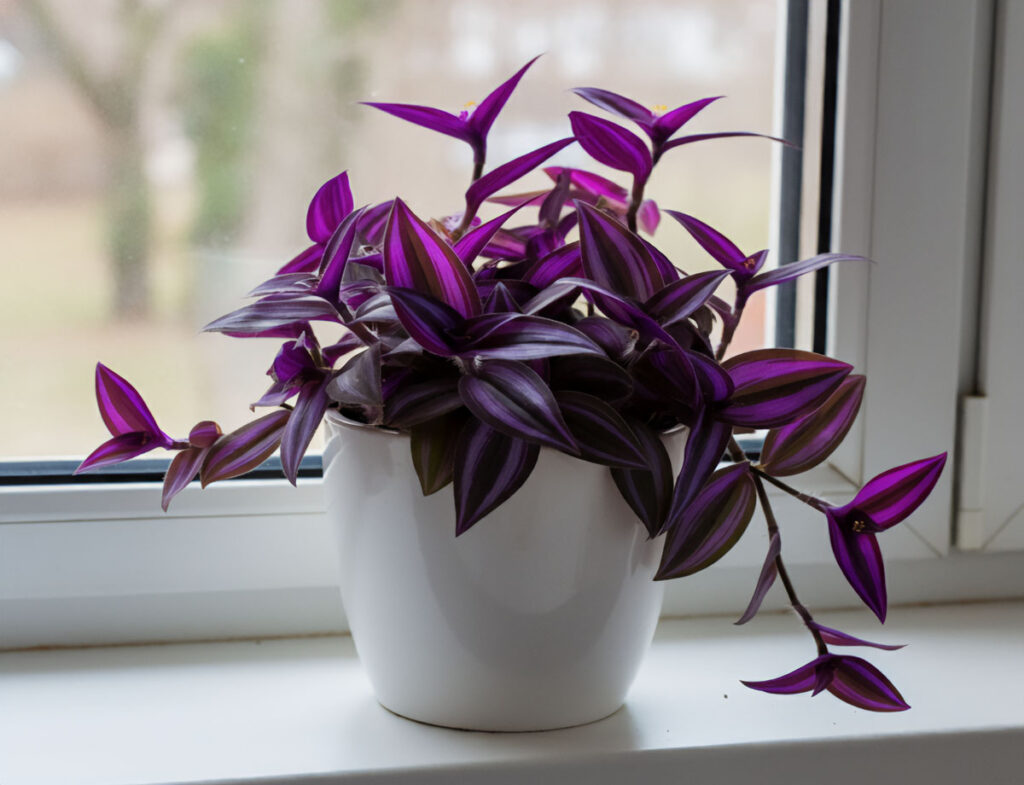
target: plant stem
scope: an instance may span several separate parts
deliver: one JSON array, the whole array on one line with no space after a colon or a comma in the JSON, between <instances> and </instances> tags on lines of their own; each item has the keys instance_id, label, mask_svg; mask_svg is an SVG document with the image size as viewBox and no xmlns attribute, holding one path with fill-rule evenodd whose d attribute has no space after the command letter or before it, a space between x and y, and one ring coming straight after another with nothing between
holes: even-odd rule
<instances>
[{"instance_id":1,"label":"plant stem","mask_svg":"<svg viewBox=\"0 0 1024 785\"><path fill-rule=\"evenodd\" d=\"M735 318L724 328L723 335L716 353L715 359L720 362L723 358L727 349L734 337L736 329L742 316L745 305L745 301L737 300L735 307Z\"/></svg>"},{"instance_id":2,"label":"plant stem","mask_svg":"<svg viewBox=\"0 0 1024 785\"><path fill-rule=\"evenodd\" d=\"M631 197L631 200L627 212L626 219L629 230L635 233L637 232L637 213L642 202L645 185L645 181L635 176Z\"/></svg>"},{"instance_id":3,"label":"plant stem","mask_svg":"<svg viewBox=\"0 0 1024 785\"><path fill-rule=\"evenodd\" d=\"M784 587L791 606L801 618L803 622L815 641L819 656L828 653L827 647L820 633L814 625L813 617L808 610L799 600L780 553L775 558L776 569ZM765 516L769 537L779 536L779 528L765 488L762 479L763 473L755 470L753 474L753 478L759 501ZM739 456L740 461L744 458L744 454L735 439L731 439L729 446L730 455L735 459Z\"/></svg>"},{"instance_id":4,"label":"plant stem","mask_svg":"<svg viewBox=\"0 0 1024 785\"><path fill-rule=\"evenodd\" d=\"M804 493L781 481L760 469L756 467L751 467L754 473L800 501L820 511L827 505L824 501L812 495Z\"/></svg>"},{"instance_id":5,"label":"plant stem","mask_svg":"<svg viewBox=\"0 0 1024 785\"><path fill-rule=\"evenodd\" d=\"M472 182L474 182L482 176L485 160L482 156L480 157L476 157L474 161L474 166L472 178Z\"/></svg>"}]
</instances>

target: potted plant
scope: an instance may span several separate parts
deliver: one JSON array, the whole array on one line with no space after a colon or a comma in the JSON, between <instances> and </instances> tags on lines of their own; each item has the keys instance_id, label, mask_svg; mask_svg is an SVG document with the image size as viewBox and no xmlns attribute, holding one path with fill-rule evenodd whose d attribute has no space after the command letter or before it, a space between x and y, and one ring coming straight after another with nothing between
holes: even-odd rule
<instances>
[{"instance_id":1,"label":"potted plant","mask_svg":"<svg viewBox=\"0 0 1024 785\"><path fill-rule=\"evenodd\" d=\"M844 362L810 352L770 348L726 356L750 295L852 256L829 253L765 271L766 251L746 253L707 223L644 199L646 182L662 156L681 146L742 132L679 135L688 121L716 99L702 99L659 114L605 89L577 88L577 95L642 132L582 111L569 114L573 134L485 172L488 132L532 60L473 109L457 115L424 106L374 103L376 109L469 143L474 173L458 214L424 221L400 199L356 209L345 172L322 185L308 208L310 246L249 294L254 301L205 327L239 338L268 337L284 340L269 370L272 385L252 407L270 410L231 434L204 420L179 440L162 431L136 389L104 365L97 366L96 394L110 436L77 470L97 469L160 447L175 452L164 482L163 507L197 476L203 485L248 473L278 449L285 474L294 484L300 461L325 416L331 433L324 457L328 512L337 525L343 569L342 593L357 648L381 702L400 714L443 725L496 730L542 729L592 721L617 709L654 632L663 582L713 565L741 537L759 505L769 528L769 551L740 624L751 619L777 577L814 643L817 656L785 676L744 684L770 693L827 692L864 710L897 711L909 708L894 685L868 661L830 647L883 646L819 624L799 600L783 563L779 532L765 488L774 485L819 511L842 574L881 622L887 613L884 570L875 535L903 521L930 493L944 467L945 454L901 465L875 477L847 504L836 507L792 488L786 479L824 461L843 439L857 414L866 380ZM597 161L632 177L629 189L582 169L547 167L551 188L510 196L498 193L574 142ZM687 275L649 240L663 213L679 222L720 267ZM750 462L733 436L749 429L768 430L758 461ZM477 216L487 200L511 208L487 222ZM334 330L334 339L320 343L313 325ZM715 293L729 278L728 301Z\"/></svg>"}]
</instances>

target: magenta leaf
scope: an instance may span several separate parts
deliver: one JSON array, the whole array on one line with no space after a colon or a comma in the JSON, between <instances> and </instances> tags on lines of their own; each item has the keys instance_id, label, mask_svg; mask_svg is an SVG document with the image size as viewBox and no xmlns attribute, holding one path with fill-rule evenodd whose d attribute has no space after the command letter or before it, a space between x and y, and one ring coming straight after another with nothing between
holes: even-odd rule
<instances>
[{"instance_id":1,"label":"magenta leaf","mask_svg":"<svg viewBox=\"0 0 1024 785\"><path fill-rule=\"evenodd\" d=\"M706 303L720 283L729 275L729 271L708 271L681 278L655 292L644 305L645 310L665 327L686 319Z\"/></svg>"},{"instance_id":2,"label":"magenta leaf","mask_svg":"<svg viewBox=\"0 0 1024 785\"><path fill-rule=\"evenodd\" d=\"M537 260L525 275L523 280L542 290L562 278L582 275L583 271L580 246L577 241L558 248Z\"/></svg>"},{"instance_id":3,"label":"magenta leaf","mask_svg":"<svg viewBox=\"0 0 1024 785\"><path fill-rule=\"evenodd\" d=\"M628 206L629 193L627 189L608 179L587 171L573 168L547 167L543 171L556 182L565 173L569 174L571 185L586 194L591 202L595 202L599 199L611 208L617 211L625 211Z\"/></svg>"},{"instance_id":4,"label":"magenta leaf","mask_svg":"<svg viewBox=\"0 0 1024 785\"><path fill-rule=\"evenodd\" d=\"M819 255L800 261L783 265L767 272L759 274L745 283L743 288L746 295L768 287L792 280L836 262L847 261L869 261L861 256L833 253Z\"/></svg>"},{"instance_id":5,"label":"magenta leaf","mask_svg":"<svg viewBox=\"0 0 1024 785\"><path fill-rule=\"evenodd\" d=\"M887 611L887 596L883 561L875 534L867 531L857 531L843 519L836 517L832 509L826 510L831 546L838 565L853 589L873 613L884 623Z\"/></svg>"},{"instance_id":6,"label":"magenta leaf","mask_svg":"<svg viewBox=\"0 0 1024 785\"><path fill-rule=\"evenodd\" d=\"M859 646L872 647L885 650L896 650L904 648L905 644L895 645L877 643L869 641L850 635L839 630L827 627L817 623L813 623L813 627L818 631L826 644L837 646Z\"/></svg>"},{"instance_id":7,"label":"magenta leaf","mask_svg":"<svg viewBox=\"0 0 1024 785\"><path fill-rule=\"evenodd\" d=\"M475 368L472 376L463 376L459 382L459 392L465 404L479 420L511 437L554 447L573 454L579 453L571 433L562 416L558 404L549 388L538 374L523 363L504 360L490 360Z\"/></svg>"},{"instance_id":8,"label":"magenta leaf","mask_svg":"<svg viewBox=\"0 0 1024 785\"><path fill-rule=\"evenodd\" d=\"M323 244L327 242L341 222L352 212L354 204L347 172L342 173L323 184L312 199L307 212L307 232L310 239L319 244Z\"/></svg>"},{"instance_id":9,"label":"magenta leaf","mask_svg":"<svg viewBox=\"0 0 1024 785\"><path fill-rule=\"evenodd\" d=\"M760 461L768 473L777 476L786 476L804 472L825 460L841 443L855 420L860 407L865 385L865 376L851 374L822 405L807 415L789 424L770 431L765 440L761 452Z\"/></svg>"},{"instance_id":10,"label":"magenta leaf","mask_svg":"<svg viewBox=\"0 0 1024 785\"><path fill-rule=\"evenodd\" d=\"M357 221L364 211L365 208L352 212L341 222L325 247L320 280L313 292L331 302L337 302L344 274L356 240Z\"/></svg>"},{"instance_id":11,"label":"magenta leaf","mask_svg":"<svg viewBox=\"0 0 1024 785\"><path fill-rule=\"evenodd\" d=\"M280 328L291 330L295 322L319 320L341 322L341 316L335 306L323 298L310 293L309 295L281 295L269 296L214 320L201 329L206 332L218 332L234 334L243 333L249 334L262 333Z\"/></svg>"},{"instance_id":12,"label":"magenta leaf","mask_svg":"<svg viewBox=\"0 0 1024 785\"><path fill-rule=\"evenodd\" d=\"M579 449L580 457L585 460L616 468L643 470L647 467L646 457L630 426L614 408L604 401L592 395L575 391L561 391L555 393L562 415Z\"/></svg>"},{"instance_id":13,"label":"magenta leaf","mask_svg":"<svg viewBox=\"0 0 1024 785\"><path fill-rule=\"evenodd\" d=\"M190 445L201 448L211 447L223 433L218 424L213 421L206 420L198 423L191 429L188 440Z\"/></svg>"},{"instance_id":14,"label":"magenta leaf","mask_svg":"<svg viewBox=\"0 0 1024 785\"><path fill-rule=\"evenodd\" d=\"M295 486L300 463L314 435L322 420L329 402L326 390L328 378L309 382L301 388L293 409L281 435L280 456L283 472L289 481Z\"/></svg>"},{"instance_id":15,"label":"magenta leaf","mask_svg":"<svg viewBox=\"0 0 1024 785\"><path fill-rule=\"evenodd\" d=\"M520 204L512 209L487 222L476 227L462 236L453 246L455 252L467 269L471 269L476 258L488 245L496 234L513 214L519 211L526 204Z\"/></svg>"},{"instance_id":16,"label":"magenta leaf","mask_svg":"<svg viewBox=\"0 0 1024 785\"><path fill-rule=\"evenodd\" d=\"M734 624L743 625L752 620L759 610L764 598L776 579L778 572L776 560L781 550L781 538L777 531L771 534L768 551L752 596L747 607L741 616Z\"/></svg>"},{"instance_id":17,"label":"magenta leaf","mask_svg":"<svg viewBox=\"0 0 1024 785\"><path fill-rule=\"evenodd\" d=\"M100 363L96 365L95 382L95 389L98 406L102 418L111 435L115 437L129 432L142 432L148 435L154 447L169 447L174 441L159 428L151 412L136 389L122 377Z\"/></svg>"},{"instance_id":18,"label":"magenta leaf","mask_svg":"<svg viewBox=\"0 0 1024 785\"><path fill-rule=\"evenodd\" d=\"M599 88L573 88L572 92L596 106L624 119L632 120L645 127L654 123L656 117L650 110L633 100L614 92Z\"/></svg>"},{"instance_id":19,"label":"magenta leaf","mask_svg":"<svg viewBox=\"0 0 1024 785\"><path fill-rule=\"evenodd\" d=\"M567 137L532 151L494 169L474 182L466 192L466 211L475 214L484 201L501 189L514 182L575 141L574 137Z\"/></svg>"},{"instance_id":20,"label":"magenta leaf","mask_svg":"<svg viewBox=\"0 0 1024 785\"><path fill-rule=\"evenodd\" d=\"M396 199L385 233L384 246L384 262L386 279L391 286L409 288L423 294L429 295L451 307L464 317L474 316L483 312L480 299L467 268L451 247L409 209L401 199Z\"/></svg>"},{"instance_id":21,"label":"magenta leaf","mask_svg":"<svg viewBox=\"0 0 1024 785\"><path fill-rule=\"evenodd\" d=\"M166 512L172 499L192 481L198 475L202 463L208 451L199 447L190 447L180 451L170 463L163 482L161 503L162 509Z\"/></svg>"},{"instance_id":22,"label":"magenta leaf","mask_svg":"<svg viewBox=\"0 0 1024 785\"><path fill-rule=\"evenodd\" d=\"M910 708L897 689L880 671L868 662L860 658L846 655L832 655L841 660L827 688L831 694L849 704L865 710L881 712L903 711Z\"/></svg>"},{"instance_id":23,"label":"magenta leaf","mask_svg":"<svg viewBox=\"0 0 1024 785\"><path fill-rule=\"evenodd\" d=\"M307 248L276 271L278 275L301 273L311 273L317 270L320 264L323 253L323 246L318 243Z\"/></svg>"},{"instance_id":24,"label":"magenta leaf","mask_svg":"<svg viewBox=\"0 0 1024 785\"><path fill-rule=\"evenodd\" d=\"M646 467L639 470L612 468L611 474L621 495L643 524L651 537L656 536L662 529L671 501L673 485L672 467L668 454L659 434L644 423L634 420L630 424L644 456Z\"/></svg>"},{"instance_id":25,"label":"magenta leaf","mask_svg":"<svg viewBox=\"0 0 1024 785\"><path fill-rule=\"evenodd\" d=\"M715 96L697 100L676 108L657 117L653 122L653 126L649 132L654 143L663 151L675 145L664 143L695 116L710 104L722 98L724 96Z\"/></svg>"},{"instance_id":26,"label":"magenta leaf","mask_svg":"<svg viewBox=\"0 0 1024 785\"><path fill-rule=\"evenodd\" d=\"M531 360L564 355L585 354L604 356L601 348L585 335L567 324L535 315L514 313L489 315L482 320L468 320L465 327L466 336L459 348L458 355L476 355L488 359L519 360ZM505 317L495 326L488 320L494 316Z\"/></svg>"},{"instance_id":27,"label":"magenta leaf","mask_svg":"<svg viewBox=\"0 0 1024 785\"><path fill-rule=\"evenodd\" d=\"M870 528L875 531L883 531L903 521L926 499L939 479L948 455L943 453L932 457L912 462L886 471L871 479L861 490L847 507L867 516Z\"/></svg>"},{"instance_id":28,"label":"magenta leaf","mask_svg":"<svg viewBox=\"0 0 1024 785\"><path fill-rule=\"evenodd\" d=\"M405 430L433 420L459 408L463 405L458 392L458 382L456 377L432 378L412 384L404 384L389 395L385 403L385 421L389 426Z\"/></svg>"},{"instance_id":29,"label":"magenta leaf","mask_svg":"<svg viewBox=\"0 0 1024 785\"><path fill-rule=\"evenodd\" d=\"M677 138L662 145L659 152L664 153L671 149L688 144L706 140L723 138L746 137L762 138L781 143L790 147L795 147L785 139L764 134L749 132L716 132L712 133L695 134Z\"/></svg>"},{"instance_id":30,"label":"magenta leaf","mask_svg":"<svg viewBox=\"0 0 1024 785\"><path fill-rule=\"evenodd\" d=\"M511 496L521 487L535 467L539 453L538 446L495 429L472 417L462 429L456 448L454 467L454 492L456 508L456 536L463 534L482 518Z\"/></svg>"},{"instance_id":31,"label":"magenta leaf","mask_svg":"<svg viewBox=\"0 0 1024 785\"><path fill-rule=\"evenodd\" d=\"M744 462L723 468L715 473L682 514L677 525L670 527L662 558L655 580L661 580L688 576L706 568L724 556L735 544L746 530L755 508L755 489L748 463Z\"/></svg>"},{"instance_id":32,"label":"magenta leaf","mask_svg":"<svg viewBox=\"0 0 1024 785\"><path fill-rule=\"evenodd\" d=\"M200 472L201 483L204 488L211 483L242 475L256 468L274 452L280 443L282 432L292 412L286 410L277 410L259 418L222 437L210 450Z\"/></svg>"},{"instance_id":33,"label":"magenta leaf","mask_svg":"<svg viewBox=\"0 0 1024 785\"><path fill-rule=\"evenodd\" d=\"M583 266L586 277L620 295L644 301L664 287L665 283L660 271L643 241L621 223L610 218L595 208L582 202L576 202L579 217L580 241Z\"/></svg>"},{"instance_id":34,"label":"magenta leaf","mask_svg":"<svg viewBox=\"0 0 1024 785\"><path fill-rule=\"evenodd\" d=\"M82 461L73 473L77 474L115 464L125 461L157 448L163 446L148 433L139 431L133 431L120 434L104 442Z\"/></svg>"},{"instance_id":35,"label":"magenta leaf","mask_svg":"<svg viewBox=\"0 0 1024 785\"><path fill-rule=\"evenodd\" d=\"M498 281L490 290L484 301L484 311L487 314L516 313L521 313L521 308L505 283Z\"/></svg>"},{"instance_id":36,"label":"magenta leaf","mask_svg":"<svg viewBox=\"0 0 1024 785\"><path fill-rule=\"evenodd\" d=\"M649 234L653 235L660 223L660 211L656 202L651 199L646 199L641 204L638 210L637 217L639 228Z\"/></svg>"},{"instance_id":37,"label":"magenta leaf","mask_svg":"<svg viewBox=\"0 0 1024 785\"><path fill-rule=\"evenodd\" d=\"M651 153L646 144L642 139L626 129L610 121L580 112L573 111L569 116L574 135L586 152L598 162L618 170L629 172L640 182L645 182L650 175L653 165Z\"/></svg>"},{"instance_id":38,"label":"magenta leaf","mask_svg":"<svg viewBox=\"0 0 1024 785\"><path fill-rule=\"evenodd\" d=\"M452 482L454 473L456 450L461 432L467 420L464 412L451 412L436 419L422 422L410 430L410 441L413 464L424 496L428 496L442 489Z\"/></svg>"},{"instance_id":39,"label":"magenta leaf","mask_svg":"<svg viewBox=\"0 0 1024 785\"><path fill-rule=\"evenodd\" d=\"M825 654L793 671L773 679L761 681L740 681L746 686L752 689L774 694L796 694L813 690L818 680L819 668L836 655Z\"/></svg>"},{"instance_id":40,"label":"magenta leaf","mask_svg":"<svg viewBox=\"0 0 1024 785\"><path fill-rule=\"evenodd\" d=\"M685 449L683 466L676 480L671 507L667 515L664 529L670 531L680 526L689 513L690 504L701 490L723 455L733 430L729 424L716 420L708 410L703 410L694 426L690 430Z\"/></svg>"},{"instance_id":41,"label":"magenta leaf","mask_svg":"<svg viewBox=\"0 0 1024 785\"><path fill-rule=\"evenodd\" d=\"M402 325L413 339L428 351L441 356L448 356L455 352L455 343L450 334L463 323L461 315L451 307L434 298L411 289L391 287L389 294L396 313Z\"/></svg>"},{"instance_id":42,"label":"magenta leaf","mask_svg":"<svg viewBox=\"0 0 1024 785\"><path fill-rule=\"evenodd\" d=\"M753 274L753 268L749 269L744 265L748 257L734 243L714 228L694 217L674 210L664 210L668 214L681 224L701 246L706 251L723 266L743 277L748 277Z\"/></svg>"},{"instance_id":43,"label":"magenta leaf","mask_svg":"<svg viewBox=\"0 0 1024 785\"><path fill-rule=\"evenodd\" d=\"M539 57L539 56L533 58L522 67L511 77L494 90L473 110L468 119L469 124L481 138L485 139L497 116L503 108L523 76Z\"/></svg>"},{"instance_id":44,"label":"magenta leaf","mask_svg":"<svg viewBox=\"0 0 1024 785\"><path fill-rule=\"evenodd\" d=\"M436 108L419 105L394 103L360 102L366 105L378 109L399 118L428 129L472 143L474 135L465 122L455 115Z\"/></svg>"},{"instance_id":45,"label":"magenta leaf","mask_svg":"<svg viewBox=\"0 0 1024 785\"><path fill-rule=\"evenodd\" d=\"M721 418L736 425L758 428L772 428L787 424L811 411L820 405L833 394L852 369L849 364L813 353L790 349L761 349L734 356L721 365L728 373L735 386L728 403L717 415Z\"/></svg>"}]
</instances>

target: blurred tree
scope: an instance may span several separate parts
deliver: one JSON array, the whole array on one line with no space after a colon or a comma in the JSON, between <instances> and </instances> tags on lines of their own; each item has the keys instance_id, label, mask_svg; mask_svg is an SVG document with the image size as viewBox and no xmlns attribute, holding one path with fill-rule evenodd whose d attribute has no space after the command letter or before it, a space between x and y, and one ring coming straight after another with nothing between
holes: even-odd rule
<instances>
[{"instance_id":1,"label":"blurred tree","mask_svg":"<svg viewBox=\"0 0 1024 785\"><path fill-rule=\"evenodd\" d=\"M143 3L138 0L123 0L117 5L118 23L121 30L122 56L114 59L115 67L105 72L91 64L76 40L57 22L49 6L42 0L25 0L25 8L54 54L59 67L96 113L105 132L108 180L106 184L108 239L114 283L114 312L118 317L135 318L145 316L150 306L149 264L151 224L151 194L145 168L145 153L141 117L141 89L146 77L149 53L162 29L170 4Z\"/></svg>"}]
</instances>

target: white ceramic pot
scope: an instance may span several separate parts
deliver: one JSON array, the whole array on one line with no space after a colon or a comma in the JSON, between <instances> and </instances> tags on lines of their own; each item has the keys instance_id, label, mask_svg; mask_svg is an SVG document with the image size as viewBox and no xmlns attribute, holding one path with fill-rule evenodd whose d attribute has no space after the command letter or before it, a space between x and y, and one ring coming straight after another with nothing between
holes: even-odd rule
<instances>
[{"instance_id":1,"label":"white ceramic pot","mask_svg":"<svg viewBox=\"0 0 1024 785\"><path fill-rule=\"evenodd\" d=\"M352 423L331 412L328 417L331 436L323 457L327 510L336 530L340 557L342 598L358 654L380 703L397 714L423 722L457 728L499 731L544 730L592 722L620 708L653 636L663 597L663 585L653 581L664 539L651 540L618 493L607 469L544 448L529 480L512 498L456 539L452 486L424 498L413 468L408 437ZM681 453L683 437L671 437L671 452Z\"/></svg>"}]
</instances>

